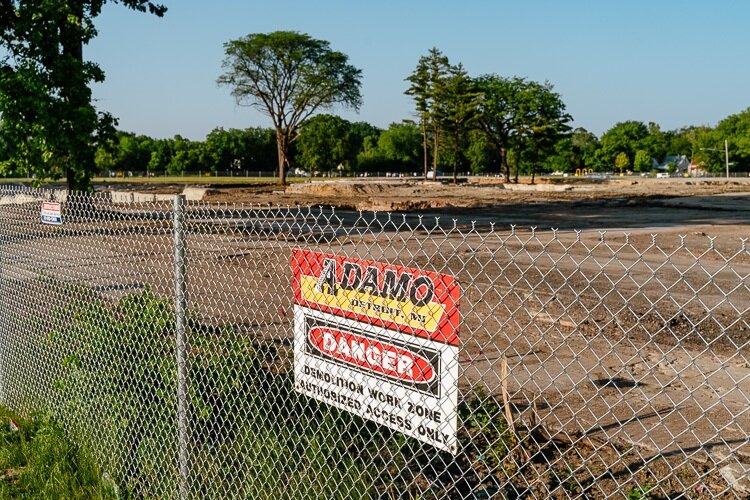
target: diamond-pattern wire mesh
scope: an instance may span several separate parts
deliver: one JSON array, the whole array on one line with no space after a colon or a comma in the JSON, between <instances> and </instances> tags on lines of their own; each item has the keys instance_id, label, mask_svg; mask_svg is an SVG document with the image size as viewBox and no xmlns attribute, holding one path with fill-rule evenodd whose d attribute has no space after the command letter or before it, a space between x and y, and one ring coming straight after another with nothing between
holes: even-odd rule
<instances>
[{"instance_id":1,"label":"diamond-pattern wire mesh","mask_svg":"<svg viewBox=\"0 0 750 500\"><path fill-rule=\"evenodd\" d=\"M41 200L53 197L56 193L4 187L0 194L0 392L3 404L22 412L46 410L58 418L74 441L90 449L107 474L135 494L154 498L172 490L176 415L173 316L170 298L173 288L171 225L167 203L112 205L100 196L78 195L64 199L64 225L52 226L40 223Z\"/></svg>"},{"instance_id":2,"label":"diamond-pattern wire mesh","mask_svg":"<svg viewBox=\"0 0 750 500\"><path fill-rule=\"evenodd\" d=\"M590 232L540 232L398 215L340 212L322 209L241 207L188 202L183 209L187 310L187 406L185 447L179 443L173 201L116 202L107 194L67 195L5 186L0 189L0 402L22 412L48 410L61 422L73 440L91 451L122 492L150 497L313 498L547 498L656 496L745 497L749 491L750 323L750 254L744 240L722 241L697 233L678 238ZM452 454L294 391L293 303L291 257L295 248L455 276L459 282L458 453ZM61 199L64 224L52 226L39 223L41 200ZM180 449L184 450L188 477L180 477Z\"/></svg>"}]
</instances>

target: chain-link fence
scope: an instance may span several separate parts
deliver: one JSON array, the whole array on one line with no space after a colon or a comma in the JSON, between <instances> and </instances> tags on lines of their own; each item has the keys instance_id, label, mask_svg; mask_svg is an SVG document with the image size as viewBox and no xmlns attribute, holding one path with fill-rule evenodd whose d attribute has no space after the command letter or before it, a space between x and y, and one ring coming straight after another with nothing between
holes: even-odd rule
<instances>
[{"instance_id":1,"label":"chain-link fence","mask_svg":"<svg viewBox=\"0 0 750 500\"><path fill-rule=\"evenodd\" d=\"M401 215L341 212L324 209L226 206L170 200L138 202L105 194L79 195L6 187L0 188L0 402L20 412L50 411L73 440L91 453L124 496L207 498L603 498L746 497L750 492L750 321L750 253L744 240L721 241L699 233L667 239L641 233L539 232Z\"/></svg>"}]
</instances>

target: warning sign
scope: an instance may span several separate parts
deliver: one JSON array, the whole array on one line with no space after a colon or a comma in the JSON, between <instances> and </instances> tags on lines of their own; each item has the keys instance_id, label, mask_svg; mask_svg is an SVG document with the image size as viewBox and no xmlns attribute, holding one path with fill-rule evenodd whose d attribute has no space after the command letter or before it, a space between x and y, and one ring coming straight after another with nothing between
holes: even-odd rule
<instances>
[{"instance_id":1,"label":"warning sign","mask_svg":"<svg viewBox=\"0 0 750 500\"><path fill-rule=\"evenodd\" d=\"M459 287L454 277L437 273L296 249L293 256L295 389L306 395L374 421L447 451L455 452L457 447L458 309Z\"/></svg>"},{"instance_id":2,"label":"warning sign","mask_svg":"<svg viewBox=\"0 0 750 500\"><path fill-rule=\"evenodd\" d=\"M55 224L57 225L62 224L62 210L61 203L57 202L42 202L41 211L41 222L47 224Z\"/></svg>"}]
</instances>

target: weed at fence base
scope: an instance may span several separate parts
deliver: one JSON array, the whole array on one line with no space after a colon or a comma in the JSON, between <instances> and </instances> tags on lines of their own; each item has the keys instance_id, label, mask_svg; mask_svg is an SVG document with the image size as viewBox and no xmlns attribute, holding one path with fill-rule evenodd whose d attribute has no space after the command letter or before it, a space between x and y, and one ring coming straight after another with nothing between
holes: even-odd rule
<instances>
[{"instance_id":1,"label":"weed at fence base","mask_svg":"<svg viewBox=\"0 0 750 500\"><path fill-rule=\"evenodd\" d=\"M89 452L71 443L57 423L48 415L37 414L26 419L0 406L0 498L98 498L102 499L117 498L117 488L101 471Z\"/></svg>"}]
</instances>

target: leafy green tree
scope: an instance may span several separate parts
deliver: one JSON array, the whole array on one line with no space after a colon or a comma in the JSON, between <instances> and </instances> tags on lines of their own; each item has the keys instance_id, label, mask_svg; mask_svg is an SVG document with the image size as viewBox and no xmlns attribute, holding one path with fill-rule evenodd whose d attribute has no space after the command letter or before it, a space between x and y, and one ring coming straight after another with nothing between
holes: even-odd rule
<instances>
[{"instance_id":1,"label":"leafy green tree","mask_svg":"<svg viewBox=\"0 0 750 500\"><path fill-rule=\"evenodd\" d=\"M519 112L517 104L517 95L524 81L521 77L507 78L492 74L479 77L476 81L477 87L480 93L477 124L479 129L486 134L487 139L498 150L501 168L506 182L510 182L510 169L508 161L508 151L513 146L511 142L516 133L517 116Z\"/></svg>"},{"instance_id":2,"label":"leafy green tree","mask_svg":"<svg viewBox=\"0 0 750 500\"><path fill-rule=\"evenodd\" d=\"M97 64L83 60L83 49L97 34L94 21L101 11L107 0L2 0L0 5L0 47L4 53L0 60L0 132L8 148L2 166L3 171L20 170L35 174L38 181L64 176L70 190L86 190L96 169L95 158L97 146L113 137L115 121L111 115L96 110L92 103L90 85L104 80L104 73ZM135 10L162 16L167 7L145 0L112 0Z\"/></svg>"},{"instance_id":3,"label":"leafy green tree","mask_svg":"<svg viewBox=\"0 0 750 500\"><path fill-rule=\"evenodd\" d=\"M666 133L667 141L667 148L668 154L685 155L691 159L694 153L691 137L692 131L697 127L685 127L683 128L672 131Z\"/></svg>"},{"instance_id":4,"label":"leafy green tree","mask_svg":"<svg viewBox=\"0 0 750 500\"><path fill-rule=\"evenodd\" d=\"M554 154L554 147L558 139L567 134L570 129L568 124L572 118L565 112L566 108L560 95L553 90L553 86L549 82L541 83L530 81L523 81L516 95L516 104L518 111L515 116L514 126L516 130L514 141L517 159L516 176L515 181L518 182L519 165L526 156L531 170L533 183L537 163L548 156Z\"/></svg>"},{"instance_id":5,"label":"leafy green tree","mask_svg":"<svg viewBox=\"0 0 750 500\"><path fill-rule=\"evenodd\" d=\"M310 172L317 171L329 171L343 167L342 173L348 173L354 171L357 167L359 156L365 146L366 140L371 150L377 148L377 140L381 133L379 129L365 122L357 122L353 123L336 116L324 114L312 117L302 126L299 139L296 144L297 158L301 166Z\"/></svg>"},{"instance_id":6,"label":"leafy green tree","mask_svg":"<svg viewBox=\"0 0 750 500\"><path fill-rule=\"evenodd\" d=\"M225 56L223 63L224 72L218 79L218 84L230 87L237 103L254 107L271 118L276 134L279 180L282 185L286 183L286 174L290 164L291 147L298 137L301 125L317 111L339 105L359 109L362 102L360 91L361 71L348 63L348 57L343 53L331 50L329 42L313 39L308 34L286 31L278 31L267 34L251 34L224 44Z\"/></svg>"},{"instance_id":7,"label":"leafy green tree","mask_svg":"<svg viewBox=\"0 0 750 500\"><path fill-rule=\"evenodd\" d=\"M646 150L640 149L636 151L633 166L635 172L649 172L652 167L652 161L651 156Z\"/></svg>"},{"instance_id":8,"label":"leafy green tree","mask_svg":"<svg viewBox=\"0 0 750 500\"><path fill-rule=\"evenodd\" d=\"M649 122L647 126L648 135L639 141L638 148L647 152L651 157L656 158L658 161L662 161L668 154L677 154L677 151L671 151L669 145L669 133L662 131L659 125L653 122Z\"/></svg>"},{"instance_id":9,"label":"leafy green tree","mask_svg":"<svg viewBox=\"0 0 750 500\"><path fill-rule=\"evenodd\" d=\"M171 164L172 157L174 154L174 145L172 139L161 139L159 140L153 141L151 154L148 165L148 171L156 173L166 173L169 165Z\"/></svg>"},{"instance_id":10,"label":"leafy green tree","mask_svg":"<svg viewBox=\"0 0 750 500\"><path fill-rule=\"evenodd\" d=\"M424 164L423 178L427 179L428 161L428 144L432 144L432 168L436 173L438 168L441 124L444 108L444 96L446 80L451 69L448 58L438 49L434 47L429 50L428 55L420 57L414 72L405 79L412 85L404 92L414 98L422 132Z\"/></svg>"},{"instance_id":11,"label":"leafy green tree","mask_svg":"<svg viewBox=\"0 0 750 500\"><path fill-rule=\"evenodd\" d=\"M148 169L149 164L153 147L153 141L149 137L143 136L137 136L133 133L119 132L118 131L116 145L114 149L114 160L112 168L118 170L125 172L134 172L145 173Z\"/></svg>"},{"instance_id":12,"label":"leafy green tree","mask_svg":"<svg viewBox=\"0 0 750 500\"><path fill-rule=\"evenodd\" d=\"M152 170L151 165L151 159L157 142L147 136L118 131L113 142L100 145L96 152L95 163L97 171L105 174L109 171L131 172L140 176Z\"/></svg>"},{"instance_id":13,"label":"leafy green tree","mask_svg":"<svg viewBox=\"0 0 750 500\"><path fill-rule=\"evenodd\" d=\"M469 144L466 150L466 156L473 174L493 173L500 172L500 163L497 149L490 143L486 135L479 130L472 130L469 135Z\"/></svg>"},{"instance_id":14,"label":"leafy green tree","mask_svg":"<svg viewBox=\"0 0 750 500\"><path fill-rule=\"evenodd\" d=\"M619 169L621 174L630 167L630 161L626 152L619 152L615 160L615 167Z\"/></svg>"},{"instance_id":15,"label":"leafy green tree","mask_svg":"<svg viewBox=\"0 0 750 500\"><path fill-rule=\"evenodd\" d=\"M648 152L647 145L643 144L644 139L648 139L649 131L644 123L636 121L627 121L618 123L603 134L600 140L602 156L603 162L608 166L613 165L620 152L625 154L628 159L628 166L635 155L635 151L639 149L646 149Z\"/></svg>"},{"instance_id":16,"label":"leafy green tree","mask_svg":"<svg viewBox=\"0 0 750 500\"><path fill-rule=\"evenodd\" d=\"M498 150L502 169L506 182L510 182L510 170L509 155L512 150L516 173L525 158L531 170L546 155L553 154L556 141L569 130L568 123L572 118L565 112L565 106L559 94L555 93L551 84L547 82L543 84L516 77L506 78L495 75L486 75L477 79L477 86L480 93L477 124L479 129L486 134L487 138Z\"/></svg>"},{"instance_id":17,"label":"leafy green tree","mask_svg":"<svg viewBox=\"0 0 750 500\"><path fill-rule=\"evenodd\" d=\"M356 168L357 172L374 171L380 170L382 165L387 170L387 161L385 157L378 147L378 142L379 136L370 135L370 136L365 137L361 149L357 155L356 162Z\"/></svg>"},{"instance_id":18,"label":"leafy green tree","mask_svg":"<svg viewBox=\"0 0 750 500\"><path fill-rule=\"evenodd\" d=\"M347 157L349 162L349 172L355 171L359 166L359 158L368 146L370 149L377 148L377 141L381 132L380 129L366 122L351 122L349 130L349 139L348 144L350 149Z\"/></svg>"},{"instance_id":19,"label":"leafy green tree","mask_svg":"<svg viewBox=\"0 0 750 500\"><path fill-rule=\"evenodd\" d=\"M216 128L207 135L202 148L203 155L201 161L204 167L214 172L235 172L269 170L275 169L274 164L276 160L276 148L273 130L266 128L257 127L245 129L230 129Z\"/></svg>"},{"instance_id":20,"label":"leafy green tree","mask_svg":"<svg viewBox=\"0 0 750 500\"><path fill-rule=\"evenodd\" d=\"M101 146L97 150L95 154L95 161L96 169L103 175L107 175L107 173L113 171L115 167L114 155L112 149Z\"/></svg>"},{"instance_id":21,"label":"leafy green tree","mask_svg":"<svg viewBox=\"0 0 750 500\"><path fill-rule=\"evenodd\" d=\"M559 138L555 143L551 151L540 162L544 171L549 172L568 172L575 167L576 161L573 149L571 136L567 135Z\"/></svg>"},{"instance_id":22,"label":"leafy green tree","mask_svg":"<svg viewBox=\"0 0 750 500\"><path fill-rule=\"evenodd\" d=\"M381 133L378 139L378 149L382 152L383 156L389 160L394 161L406 166L415 166L420 159L420 133L416 125L410 122L391 123L388 128Z\"/></svg>"},{"instance_id":23,"label":"leafy green tree","mask_svg":"<svg viewBox=\"0 0 750 500\"><path fill-rule=\"evenodd\" d=\"M222 128L214 128L206 137L204 142L202 163L214 172L223 171L227 171L238 168L242 168L246 149L244 135L242 130L235 129L225 130Z\"/></svg>"},{"instance_id":24,"label":"leafy green tree","mask_svg":"<svg viewBox=\"0 0 750 500\"><path fill-rule=\"evenodd\" d=\"M241 135L243 151L239 157L239 167L248 170L267 171L274 170L277 162L277 150L274 130L270 128L258 127L252 127L243 130Z\"/></svg>"},{"instance_id":25,"label":"leafy green tree","mask_svg":"<svg viewBox=\"0 0 750 500\"><path fill-rule=\"evenodd\" d=\"M723 138L717 133L715 129L705 126L699 127L691 127L683 130L682 132L689 141L691 146L691 162L699 166L706 171L715 175L723 172L725 168L725 158L723 144Z\"/></svg>"},{"instance_id":26,"label":"leafy green tree","mask_svg":"<svg viewBox=\"0 0 750 500\"><path fill-rule=\"evenodd\" d=\"M369 138L365 143L363 150L358 156L358 169L365 171L417 171L421 160L421 131L413 122L405 121L400 123L393 123L385 130L380 133L376 142Z\"/></svg>"},{"instance_id":27,"label":"leafy green tree","mask_svg":"<svg viewBox=\"0 0 750 500\"><path fill-rule=\"evenodd\" d=\"M349 133L351 125L348 121L337 116L323 114L309 118L301 128L299 139L296 144L299 164L310 173L332 171L336 169L338 165L349 163L350 157Z\"/></svg>"},{"instance_id":28,"label":"leafy green tree","mask_svg":"<svg viewBox=\"0 0 750 500\"><path fill-rule=\"evenodd\" d=\"M600 170L597 160L597 153L600 148L599 141L595 134L588 131L584 128L579 127L573 130L571 136L571 144L573 156L572 169L581 168Z\"/></svg>"},{"instance_id":29,"label":"leafy green tree","mask_svg":"<svg viewBox=\"0 0 750 500\"><path fill-rule=\"evenodd\" d=\"M172 141L173 147L173 151L169 163L166 167L166 173L169 175L182 175L188 172L196 172L202 170L203 166L201 159L202 153L201 149L202 144L197 142L188 140L177 134Z\"/></svg>"},{"instance_id":30,"label":"leafy green tree","mask_svg":"<svg viewBox=\"0 0 750 500\"><path fill-rule=\"evenodd\" d=\"M8 146L2 136L0 134L0 165L6 164L4 163L7 162L9 158L8 153Z\"/></svg>"},{"instance_id":31,"label":"leafy green tree","mask_svg":"<svg viewBox=\"0 0 750 500\"><path fill-rule=\"evenodd\" d=\"M720 121L715 129L714 145L712 147L720 150L723 146L724 140L728 140L730 166L730 170L745 172L750 170L750 108L741 112L730 116ZM715 169L723 171L726 168L724 163L721 169Z\"/></svg>"}]
</instances>

